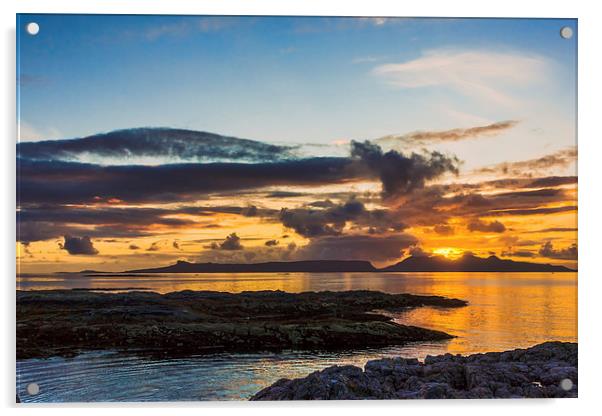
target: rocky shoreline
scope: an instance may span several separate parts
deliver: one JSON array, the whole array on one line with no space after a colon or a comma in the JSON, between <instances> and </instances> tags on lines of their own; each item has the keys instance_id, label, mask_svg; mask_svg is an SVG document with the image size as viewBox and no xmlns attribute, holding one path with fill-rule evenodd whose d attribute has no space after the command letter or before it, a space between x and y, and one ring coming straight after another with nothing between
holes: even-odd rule
<instances>
[{"instance_id":1,"label":"rocky shoreline","mask_svg":"<svg viewBox=\"0 0 602 416\"><path fill-rule=\"evenodd\" d=\"M17 291L17 359L55 356L70 356L86 350L108 349L166 355L185 355L224 351L276 351L286 349L329 350L389 346L416 341L444 340L454 337L444 332L397 324L388 317L372 311L377 310L389 311L426 306L452 308L466 306L466 301L435 296L421 296L406 294L388 294L372 291L323 292L288 293L280 291L243 292L237 294L207 291L185 291L162 294L151 292L99 293L95 291L75 290L51 290L47 291Z\"/></svg>"},{"instance_id":2,"label":"rocky shoreline","mask_svg":"<svg viewBox=\"0 0 602 416\"><path fill-rule=\"evenodd\" d=\"M577 355L578 347L576 343L548 342L530 348L501 352L492 352L467 356L453 355L427 356L423 363L415 359L398 358L369 361L363 369L355 366L333 366L299 379L282 379L254 395L250 400L346 400L369 399L455 399L478 398L553 398L578 397L578 370Z\"/></svg>"}]
</instances>

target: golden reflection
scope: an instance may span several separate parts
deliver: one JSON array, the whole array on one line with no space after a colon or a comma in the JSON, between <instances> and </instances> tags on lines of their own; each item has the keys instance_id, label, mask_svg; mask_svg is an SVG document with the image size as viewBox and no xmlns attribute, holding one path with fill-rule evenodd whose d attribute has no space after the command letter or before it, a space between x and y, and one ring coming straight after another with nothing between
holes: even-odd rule
<instances>
[{"instance_id":1,"label":"golden reflection","mask_svg":"<svg viewBox=\"0 0 602 416\"><path fill-rule=\"evenodd\" d=\"M448 342L440 344L438 348L454 353L466 354L488 351L498 351L531 346L546 341L577 341L577 273L451 273L317 273L190 274L140 275L134 278L125 276L93 277L55 275L51 277L41 275L19 276L18 287L22 289L57 289L82 287L97 288L134 287L164 293L183 290L208 290L230 292L265 290L281 290L286 292L359 290L366 289L392 293L410 293L424 295L437 295L468 300L469 306L451 309L424 307L396 313L392 315L397 322L445 331L457 337Z\"/></svg>"}]
</instances>

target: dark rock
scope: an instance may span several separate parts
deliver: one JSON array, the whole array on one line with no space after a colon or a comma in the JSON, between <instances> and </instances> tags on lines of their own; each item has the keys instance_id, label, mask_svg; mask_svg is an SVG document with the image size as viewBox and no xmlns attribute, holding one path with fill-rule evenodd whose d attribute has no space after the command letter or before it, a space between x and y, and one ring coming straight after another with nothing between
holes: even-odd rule
<instances>
[{"instance_id":1,"label":"dark rock","mask_svg":"<svg viewBox=\"0 0 602 416\"><path fill-rule=\"evenodd\" d=\"M76 354L81 350L112 349L170 355L185 355L219 351L257 351L289 349L343 349L397 345L413 341L444 340L453 337L443 332L398 324L385 315L371 312L375 310L393 310L424 306L453 307L466 306L465 301L434 296L420 296L405 294L390 294L368 291L287 293L280 291L243 292L238 294L204 291L181 291L162 295L150 292L102 293L82 291L57 290L53 291L17 291L17 358L26 358Z\"/></svg>"},{"instance_id":2,"label":"dark rock","mask_svg":"<svg viewBox=\"0 0 602 416\"><path fill-rule=\"evenodd\" d=\"M515 398L524 397L539 398L562 397L577 397L577 343L548 342L529 348L497 353L476 354L466 357L448 354L427 358L424 363L401 358L369 361L363 370L355 366L331 367L311 374L304 378L291 380L283 379L255 394L250 400L381 399L438 399L461 398ZM572 380L570 391L564 391L562 381L566 379Z\"/></svg>"}]
</instances>

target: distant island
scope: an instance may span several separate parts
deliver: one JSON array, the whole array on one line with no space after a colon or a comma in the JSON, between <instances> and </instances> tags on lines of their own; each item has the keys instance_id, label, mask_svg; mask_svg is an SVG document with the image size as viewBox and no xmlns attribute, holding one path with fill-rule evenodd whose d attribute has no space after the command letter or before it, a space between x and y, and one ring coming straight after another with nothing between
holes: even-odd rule
<instances>
[{"instance_id":1,"label":"distant island","mask_svg":"<svg viewBox=\"0 0 602 416\"><path fill-rule=\"evenodd\" d=\"M577 271L560 265L556 265L537 263L508 260L504 260L492 255L486 258L477 256L470 254L465 254L459 258L454 260L438 255L430 256L411 256L396 264L378 270L385 272L574 272Z\"/></svg>"},{"instance_id":2,"label":"distant island","mask_svg":"<svg viewBox=\"0 0 602 416\"><path fill-rule=\"evenodd\" d=\"M564 266L507 260L492 256L486 258L466 254L461 257L453 260L440 255L426 256L411 256L396 264L382 268L376 268L368 261L326 260L295 261L289 262L272 262L241 264L237 263L193 263L179 260L176 264L163 267L132 270L125 271L124 273L271 273L294 272L321 272L325 273L342 272L572 272L577 271Z\"/></svg>"}]
</instances>

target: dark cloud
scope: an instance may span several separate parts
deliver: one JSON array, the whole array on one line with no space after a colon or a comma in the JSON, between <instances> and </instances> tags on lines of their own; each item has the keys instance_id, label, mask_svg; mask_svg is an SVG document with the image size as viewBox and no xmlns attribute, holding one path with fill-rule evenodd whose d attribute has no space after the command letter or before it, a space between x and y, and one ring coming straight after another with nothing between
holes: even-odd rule
<instances>
[{"instance_id":1,"label":"dark cloud","mask_svg":"<svg viewBox=\"0 0 602 416\"><path fill-rule=\"evenodd\" d=\"M401 234L385 236L354 235L334 236L312 239L308 245L299 250L299 257L307 259L342 260L366 260L380 262L395 261L402 257L405 249L418 243L418 240L412 235L401 233Z\"/></svg>"},{"instance_id":2,"label":"dark cloud","mask_svg":"<svg viewBox=\"0 0 602 416\"><path fill-rule=\"evenodd\" d=\"M238 237L236 233L232 233L226 237L224 241L220 243L213 243L208 247L215 250L226 250L228 251L243 250L243 247L240 241L240 237Z\"/></svg>"},{"instance_id":3,"label":"dark cloud","mask_svg":"<svg viewBox=\"0 0 602 416\"><path fill-rule=\"evenodd\" d=\"M529 250L519 250L513 251L509 250L507 251L502 251L501 254L502 257L515 257L532 258L537 256L537 253Z\"/></svg>"},{"instance_id":4,"label":"dark cloud","mask_svg":"<svg viewBox=\"0 0 602 416\"><path fill-rule=\"evenodd\" d=\"M64 243L59 243L59 247L67 252L72 255L95 255L99 253L97 249L93 245L92 241L88 236L80 237L76 237L65 235L64 238Z\"/></svg>"},{"instance_id":5,"label":"dark cloud","mask_svg":"<svg viewBox=\"0 0 602 416\"><path fill-rule=\"evenodd\" d=\"M265 242L265 245L269 247L277 246L279 243L279 241L277 240L269 240Z\"/></svg>"},{"instance_id":6,"label":"dark cloud","mask_svg":"<svg viewBox=\"0 0 602 416\"><path fill-rule=\"evenodd\" d=\"M241 214L241 215L249 217L253 217L258 215L258 208L254 205L250 205L242 209Z\"/></svg>"},{"instance_id":7,"label":"dark cloud","mask_svg":"<svg viewBox=\"0 0 602 416\"><path fill-rule=\"evenodd\" d=\"M426 251L421 247L417 245L416 245L409 247L408 254L415 257L426 257L431 255L433 253L430 253Z\"/></svg>"},{"instance_id":8,"label":"dark cloud","mask_svg":"<svg viewBox=\"0 0 602 416\"><path fill-rule=\"evenodd\" d=\"M66 223L34 222L17 222L17 241L26 242L43 241L59 237L63 235L81 235L86 234L91 237L100 238L108 237L123 238L129 238L146 236L154 234L148 229L137 227L130 227L126 225L98 225L93 228L79 226Z\"/></svg>"},{"instance_id":9,"label":"dark cloud","mask_svg":"<svg viewBox=\"0 0 602 416\"><path fill-rule=\"evenodd\" d=\"M341 234L343 229L348 221L358 218L365 213L365 206L359 201L351 200L341 205L328 204L328 208L318 209L305 208L291 209L284 208L280 213L280 220L284 226L293 229L299 234L306 237L313 237L329 235L337 235Z\"/></svg>"},{"instance_id":10,"label":"dark cloud","mask_svg":"<svg viewBox=\"0 0 602 416\"><path fill-rule=\"evenodd\" d=\"M492 193L489 184L480 183L467 188L464 184L454 185L431 185L414 191L410 194L396 199L389 203L389 199L384 201L389 206L385 216L389 222L397 221L402 222L410 227L421 226L430 227L447 223L455 218L465 218L467 223L482 217L492 217L514 215L537 215L552 214L576 210L577 206L549 206L574 202L574 195L562 189L541 189ZM483 188L485 193L480 193Z\"/></svg>"},{"instance_id":11,"label":"dark cloud","mask_svg":"<svg viewBox=\"0 0 602 416\"><path fill-rule=\"evenodd\" d=\"M529 191L519 191L500 193L495 195L495 199L512 198L552 198L565 193L562 189L549 188L551 189L541 189Z\"/></svg>"},{"instance_id":12,"label":"dark cloud","mask_svg":"<svg viewBox=\"0 0 602 416\"><path fill-rule=\"evenodd\" d=\"M577 260L578 256L578 251L577 244L572 244L568 247L559 249L555 249L551 241L548 241L542 245L538 252L540 256L546 257L554 259L571 260Z\"/></svg>"},{"instance_id":13,"label":"dark cloud","mask_svg":"<svg viewBox=\"0 0 602 416\"><path fill-rule=\"evenodd\" d=\"M500 222L496 220L489 222L483 221L479 219L471 220L467 225L468 230L472 232L479 231L477 232L496 233L502 233L506 231L506 227Z\"/></svg>"},{"instance_id":14,"label":"dark cloud","mask_svg":"<svg viewBox=\"0 0 602 416\"><path fill-rule=\"evenodd\" d=\"M426 145L434 143L449 142L453 142L483 136L493 136L498 134L515 126L519 121L509 120L494 123L483 126L478 126L464 129L460 128L440 131L419 131L410 133L403 135L394 135L386 136L376 140L377 143L384 145L390 145L395 146L400 144L405 145Z\"/></svg>"},{"instance_id":15,"label":"dark cloud","mask_svg":"<svg viewBox=\"0 0 602 416\"><path fill-rule=\"evenodd\" d=\"M282 185L320 185L342 183L381 178L384 196L401 194L423 187L426 181L435 179L447 172L457 173L458 160L437 152L421 155L413 153L407 157L395 151L384 152L378 146L367 142L352 142L352 158L331 157L256 163L186 163L151 166L130 165L118 166L108 166L51 160L18 159L18 194L20 204L49 202L60 203L89 203L100 200L114 200L134 202L178 202L206 197L208 193L240 190Z\"/></svg>"},{"instance_id":16,"label":"dark cloud","mask_svg":"<svg viewBox=\"0 0 602 416\"><path fill-rule=\"evenodd\" d=\"M313 158L308 159L266 163L240 163L178 164L151 166L104 166L71 162L18 160L18 179L17 190L20 204L37 203L91 203L100 200L114 199L131 202L179 202L207 197L207 193L259 188L268 186L291 185L318 185L342 183L369 178L372 176L364 170L352 167L353 161L347 158Z\"/></svg>"},{"instance_id":17,"label":"dark cloud","mask_svg":"<svg viewBox=\"0 0 602 416\"><path fill-rule=\"evenodd\" d=\"M102 224L107 225L126 224L130 226L162 225L175 227L193 225L194 221L187 219L165 217L179 213L187 213L202 214L212 209L208 207L183 207L179 209L148 208L142 207L131 208L121 207L78 207L58 205L43 205L31 207L23 207L17 213L17 222L26 222L66 223L75 224Z\"/></svg>"},{"instance_id":18,"label":"dark cloud","mask_svg":"<svg viewBox=\"0 0 602 416\"><path fill-rule=\"evenodd\" d=\"M360 160L375 174L379 177L382 183L383 195L387 197L410 192L415 189L423 188L426 181L435 179L449 172L458 174L459 160L455 157L450 157L438 152L430 152L423 155L415 153L406 156L399 152L392 150L385 152L379 146L368 141L363 142L351 141L351 157Z\"/></svg>"},{"instance_id":19,"label":"dark cloud","mask_svg":"<svg viewBox=\"0 0 602 416\"><path fill-rule=\"evenodd\" d=\"M200 226L202 225L190 219L168 217L175 214L208 215L213 213L214 207L183 207L170 209L138 207L134 208L116 207L79 207L60 205L50 205L46 205L21 207L17 212L17 241L35 241L46 240L63 235L78 235L85 234L92 237L103 238L110 237L114 238L137 237L156 234L158 229L152 226L161 226L171 229L181 227ZM240 213L241 207L232 207L232 211Z\"/></svg>"},{"instance_id":20,"label":"dark cloud","mask_svg":"<svg viewBox=\"0 0 602 416\"><path fill-rule=\"evenodd\" d=\"M517 236L511 235L502 235L504 236L500 236L497 240L504 244L505 244L510 248L517 246L531 246L536 245L541 243L539 241L529 240L525 240L521 239Z\"/></svg>"},{"instance_id":21,"label":"dark cloud","mask_svg":"<svg viewBox=\"0 0 602 416\"><path fill-rule=\"evenodd\" d=\"M448 235L453 235L455 231L453 227L447 224L438 224L433 227L433 231L438 234L443 235L450 236Z\"/></svg>"},{"instance_id":22,"label":"dark cloud","mask_svg":"<svg viewBox=\"0 0 602 416\"><path fill-rule=\"evenodd\" d=\"M498 215L509 215L513 216L534 215L540 215L553 214L562 212L575 211L577 210L577 206L560 206L562 207L541 208L519 209L496 210L492 210L491 213Z\"/></svg>"},{"instance_id":23,"label":"dark cloud","mask_svg":"<svg viewBox=\"0 0 602 416\"><path fill-rule=\"evenodd\" d=\"M161 249L161 245L166 242L164 240L160 240L152 243L146 251L158 251Z\"/></svg>"},{"instance_id":24,"label":"dark cloud","mask_svg":"<svg viewBox=\"0 0 602 416\"><path fill-rule=\"evenodd\" d=\"M342 234L347 225L354 230L369 229L372 234L381 234L392 231L401 231L407 228L406 224L389 216L389 211L385 209L379 209L367 210L363 202L351 197L346 203L335 203L329 200L314 201L303 207L290 209L284 207L280 213L279 218L283 225L294 230L302 236L310 238L330 235L333 236Z\"/></svg>"},{"instance_id":25,"label":"dark cloud","mask_svg":"<svg viewBox=\"0 0 602 416\"><path fill-rule=\"evenodd\" d=\"M576 233L578 230L577 228L569 227L550 227L552 228L548 228L530 231L526 231L525 233L540 233L559 232L572 232Z\"/></svg>"},{"instance_id":26,"label":"dark cloud","mask_svg":"<svg viewBox=\"0 0 602 416\"><path fill-rule=\"evenodd\" d=\"M25 142L17 144L17 156L23 158L37 160L51 160L76 161L86 155L123 160L134 157L155 157L177 161L265 161L272 161L292 158L291 147L273 145L251 140L229 137L211 133L188 130L164 128L135 128L68 140L52 140L36 142Z\"/></svg>"},{"instance_id":27,"label":"dark cloud","mask_svg":"<svg viewBox=\"0 0 602 416\"><path fill-rule=\"evenodd\" d=\"M271 192L266 195L267 198L286 198L301 197L307 195L301 192L283 191L273 191L275 192Z\"/></svg>"},{"instance_id":28,"label":"dark cloud","mask_svg":"<svg viewBox=\"0 0 602 416\"><path fill-rule=\"evenodd\" d=\"M560 186L560 185L577 184L578 180L577 176L553 176L549 177L544 177L535 179L529 182L525 187L531 187L533 188L538 187L542 188Z\"/></svg>"}]
</instances>

